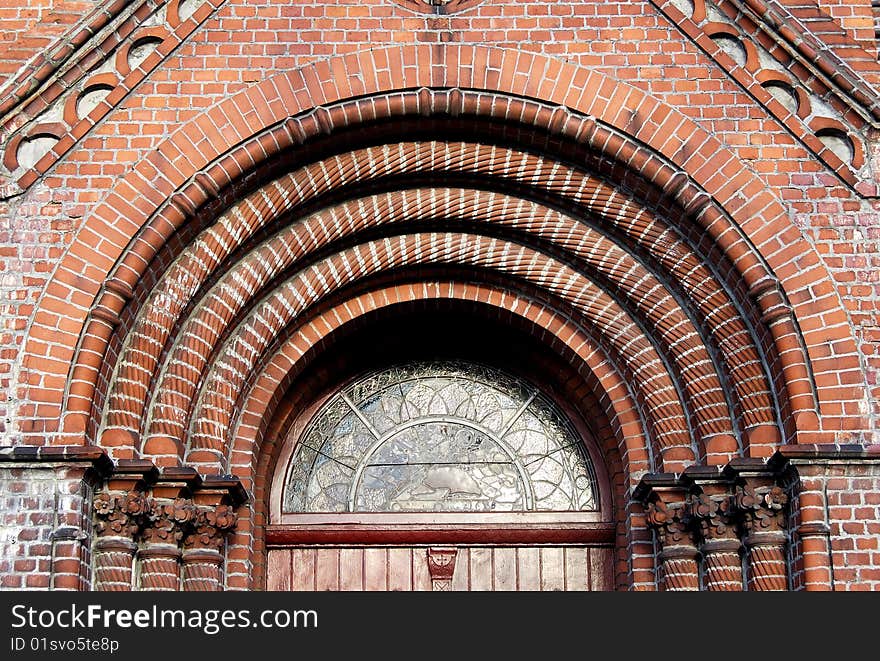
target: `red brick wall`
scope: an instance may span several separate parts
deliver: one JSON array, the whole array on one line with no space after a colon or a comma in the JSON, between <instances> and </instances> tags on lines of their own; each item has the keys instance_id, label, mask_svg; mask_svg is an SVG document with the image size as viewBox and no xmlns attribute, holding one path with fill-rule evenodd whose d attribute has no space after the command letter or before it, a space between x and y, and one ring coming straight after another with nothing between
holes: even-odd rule
<instances>
[{"instance_id":1,"label":"red brick wall","mask_svg":"<svg viewBox=\"0 0 880 661\"><path fill-rule=\"evenodd\" d=\"M853 464L842 462L818 462L812 465L799 465L800 480L799 495L793 506L796 512L804 512L805 516L824 522L827 526L827 538L811 537L809 542L799 541L799 535L794 535L796 556L811 552L824 568L823 574L832 582L834 590L865 590L876 591L880 586L880 467L876 461L870 464ZM803 589L806 582L802 569L793 573L794 588ZM801 517L796 515L793 528L797 530Z\"/></svg>"},{"instance_id":2,"label":"red brick wall","mask_svg":"<svg viewBox=\"0 0 880 661\"><path fill-rule=\"evenodd\" d=\"M83 479L83 470L76 468L69 468L62 465L21 463L13 466L6 464L0 466L0 589L88 589L90 570L90 552L88 540L91 528L90 517L83 515L91 504L91 488Z\"/></svg>"},{"instance_id":3,"label":"red brick wall","mask_svg":"<svg viewBox=\"0 0 880 661\"><path fill-rule=\"evenodd\" d=\"M3 50L0 54L0 87L29 60L53 46L78 22L98 4L96 0L5 0L0 8L0 46Z\"/></svg>"}]
</instances>

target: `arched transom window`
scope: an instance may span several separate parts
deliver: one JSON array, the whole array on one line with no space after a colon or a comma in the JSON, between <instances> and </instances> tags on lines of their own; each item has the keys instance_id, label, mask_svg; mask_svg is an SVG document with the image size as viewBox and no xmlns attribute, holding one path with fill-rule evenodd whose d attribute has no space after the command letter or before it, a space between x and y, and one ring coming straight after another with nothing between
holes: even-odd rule
<instances>
[{"instance_id":1,"label":"arched transom window","mask_svg":"<svg viewBox=\"0 0 880 661\"><path fill-rule=\"evenodd\" d=\"M395 367L364 377L333 396L316 415L293 454L284 491L284 512L433 512L594 511L599 509L593 469L579 438L556 406L529 384L496 370L477 364L454 362L425 362Z\"/></svg>"}]
</instances>

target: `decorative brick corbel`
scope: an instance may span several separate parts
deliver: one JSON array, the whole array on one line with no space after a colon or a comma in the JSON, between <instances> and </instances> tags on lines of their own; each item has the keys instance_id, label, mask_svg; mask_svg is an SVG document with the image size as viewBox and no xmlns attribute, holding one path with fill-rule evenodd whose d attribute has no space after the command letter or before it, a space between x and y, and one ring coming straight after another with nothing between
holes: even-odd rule
<instances>
[{"instance_id":1,"label":"decorative brick corbel","mask_svg":"<svg viewBox=\"0 0 880 661\"><path fill-rule=\"evenodd\" d=\"M677 476L670 474L652 474L644 477L634 492L634 497L645 504L648 523L656 531L661 547L660 558L663 589L667 591L699 591L699 570L697 560L699 554L691 528L692 518L687 503L688 489Z\"/></svg>"},{"instance_id":2,"label":"decorative brick corbel","mask_svg":"<svg viewBox=\"0 0 880 661\"><path fill-rule=\"evenodd\" d=\"M431 578L433 591L451 591L452 587L452 580L456 564L457 554L457 548L453 547L446 547L442 548L432 547L427 549L427 557L428 567Z\"/></svg>"},{"instance_id":3,"label":"decorative brick corbel","mask_svg":"<svg viewBox=\"0 0 880 661\"><path fill-rule=\"evenodd\" d=\"M115 468L113 473L106 481L105 489L94 497L92 507L95 518L95 531L96 535L94 564L95 568L94 589L98 591L130 591L132 587L134 557L137 549L136 539L145 522L149 509L149 501L143 490L156 479L158 472L151 462L137 460L122 460Z\"/></svg>"}]
</instances>

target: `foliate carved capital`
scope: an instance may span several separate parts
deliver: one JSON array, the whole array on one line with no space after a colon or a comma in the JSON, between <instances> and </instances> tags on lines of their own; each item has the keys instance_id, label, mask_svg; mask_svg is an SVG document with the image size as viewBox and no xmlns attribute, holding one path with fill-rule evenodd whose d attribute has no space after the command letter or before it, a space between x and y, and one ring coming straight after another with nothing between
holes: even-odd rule
<instances>
[{"instance_id":1,"label":"foliate carved capital","mask_svg":"<svg viewBox=\"0 0 880 661\"><path fill-rule=\"evenodd\" d=\"M148 523L144 531L145 542L151 543L178 544L197 517L197 509L191 500L184 498L177 498L170 501L150 500L150 507L147 515Z\"/></svg>"},{"instance_id":2,"label":"foliate carved capital","mask_svg":"<svg viewBox=\"0 0 880 661\"><path fill-rule=\"evenodd\" d=\"M735 521L737 512L733 502L733 498L729 495L711 495L703 493L692 496L688 506L693 520L697 525L704 540L708 541L736 539L737 535L735 525Z\"/></svg>"},{"instance_id":3,"label":"foliate carved capital","mask_svg":"<svg viewBox=\"0 0 880 661\"><path fill-rule=\"evenodd\" d=\"M648 523L660 533L664 547L687 545L693 545L693 540L689 529L691 524L691 516L684 503L676 504L668 504L659 499L655 499L648 503L647 508Z\"/></svg>"},{"instance_id":4,"label":"foliate carved capital","mask_svg":"<svg viewBox=\"0 0 880 661\"><path fill-rule=\"evenodd\" d=\"M193 525L192 532L184 539L184 546L188 549L202 548L218 550L222 547L225 540L225 536L235 528L238 517L233 507L226 505L220 505L213 508L205 509L198 509Z\"/></svg>"},{"instance_id":5,"label":"foliate carved capital","mask_svg":"<svg viewBox=\"0 0 880 661\"><path fill-rule=\"evenodd\" d=\"M744 524L749 534L765 532L782 532L785 527L784 509L788 501L788 496L780 486L756 487L747 484L738 487L736 492L735 501L736 507L744 514Z\"/></svg>"},{"instance_id":6,"label":"foliate carved capital","mask_svg":"<svg viewBox=\"0 0 880 661\"><path fill-rule=\"evenodd\" d=\"M98 536L116 536L132 538L136 536L143 524L149 508L148 500L142 492L131 492L124 494L111 494L104 492L95 496L93 503L93 509L96 518L95 527Z\"/></svg>"}]
</instances>

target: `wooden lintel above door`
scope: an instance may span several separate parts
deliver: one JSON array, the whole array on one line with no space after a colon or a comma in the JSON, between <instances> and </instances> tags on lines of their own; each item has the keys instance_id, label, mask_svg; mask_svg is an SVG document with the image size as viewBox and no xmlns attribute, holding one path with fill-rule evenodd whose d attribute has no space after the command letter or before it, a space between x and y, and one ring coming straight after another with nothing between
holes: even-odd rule
<instances>
[{"instance_id":1,"label":"wooden lintel above door","mask_svg":"<svg viewBox=\"0 0 880 661\"><path fill-rule=\"evenodd\" d=\"M505 516L487 520L485 514L475 521L467 517L456 517L456 521L444 516L417 522L405 516L393 517L360 516L352 515L341 520L330 521L298 516L277 525L268 526L266 530L266 544L270 547L308 544L383 545L450 544L506 545L517 544L579 544L602 545L614 543L615 525L611 523L587 520L593 517L559 517L554 521L534 520L533 515L519 520L515 517Z\"/></svg>"}]
</instances>

